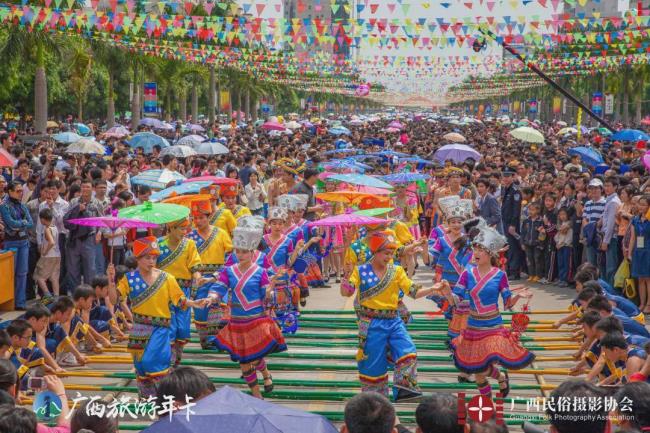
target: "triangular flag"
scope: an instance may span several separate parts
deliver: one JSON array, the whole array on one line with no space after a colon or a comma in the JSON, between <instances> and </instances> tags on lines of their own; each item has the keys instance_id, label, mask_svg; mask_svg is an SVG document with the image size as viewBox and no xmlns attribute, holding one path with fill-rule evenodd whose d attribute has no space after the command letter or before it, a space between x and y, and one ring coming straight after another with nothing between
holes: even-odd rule
<instances>
[{"instance_id":1,"label":"triangular flag","mask_svg":"<svg viewBox=\"0 0 650 433\"><path fill-rule=\"evenodd\" d=\"M256 7L257 15L260 16L264 10L266 6L265 4L261 3L256 3Z\"/></svg>"}]
</instances>

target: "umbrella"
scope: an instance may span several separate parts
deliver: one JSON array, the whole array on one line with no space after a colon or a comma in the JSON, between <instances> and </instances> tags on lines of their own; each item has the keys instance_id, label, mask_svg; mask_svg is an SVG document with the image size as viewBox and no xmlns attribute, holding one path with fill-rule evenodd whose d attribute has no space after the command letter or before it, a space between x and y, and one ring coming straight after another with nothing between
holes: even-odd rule
<instances>
[{"instance_id":1,"label":"umbrella","mask_svg":"<svg viewBox=\"0 0 650 433\"><path fill-rule=\"evenodd\" d=\"M563 121L557 121L556 124L561 127L566 127L567 125L567 123Z\"/></svg>"},{"instance_id":2,"label":"umbrella","mask_svg":"<svg viewBox=\"0 0 650 433\"><path fill-rule=\"evenodd\" d=\"M86 136L89 134L90 134L91 130L88 126L82 123L76 123L73 125L79 134Z\"/></svg>"},{"instance_id":3,"label":"umbrella","mask_svg":"<svg viewBox=\"0 0 650 433\"><path fill-rule=\"evenodd\" d=\"M154 193L151 196L151 201L155 202L166 199L169 197L174 195L193 194L199 193L202 188L208 187L213 183L209 181L197 181L195 182L189 182L176 185Z\"/></svg>"},{"instance_id":4,"label":"umbrella","mask_svg":"<svg viewBox=\"0 0 650 433\"><path fill-rule=\"evenodd\" d=\"M456 143L464 143L467 141L465 137L464 136L460 134L455 132L450 132L452 133L445 134L442 138L445 140L450 141Z\"/></svg>"},{"instance_id":5,"label":"umbrella","mask_svg":"<svg viewBox=\"0 0 650 433\"><path fill-rule=\"evenodd\" d=\"M364 125L365 122L363 120L359 119L354 119L350 121L349 120L348 124L354 126L359 126Z\"/></svg>"},{"instance_id":6,"label":"umbrella","mask_svg":"<svg viewBox=\"0 0 650 433\"><path fill-rule=\"evenodd\" d=\"M389 127L384 130L384 131L390 133L395 133L400 132L400 129L396 128Z\"/></svg>"},{"instance_id":7,"label":"umbrella","mask_svg":"<svg viewBox=\"0 0 650 433\"><path fill-rule=\"evenodd\" d=\"M611 132L608 128L600 127L598 128L597 129L598 133L603 136L607 136L612 135L612 130Z\"/></svg>"},{"instance_id":8,"label":"umbrella","mask_svg":"<svg viewBox=\"0 0 650 433\"><path fill-rule=\"evenodd\" d=\"M152 203L148 201L140 205L133 206L119 210L118 215L119 217L124 218L134 219L156 224L163 224L187 218L190 212L189 208L174 204Z\"/></svg>"},{"instance_id":9,"label":"umbrella","mask_svg":"<svg viewBox=\"0 0 650 433\"><path fill-rule=\"evenodd\" d=\"M481 154L471 147L463 144L450 144L441 147L435 152L434 157L437 161L443 162L451 159L454 163L460 164L470 158L476 161L481 160Z\"/></svg>"},{"instance_id":10,"label":"umbrella","mask_svg":"<svg viewBox=\"0 0 650 433\"><path fill-rule=\"evenodd\" d=\"M359 149L351 148L342 148L340 149L335 149L324 152L325 155L330 155L340 153L354 153L358 151L359 151Z\"/></svg>"},{"instance_id":11,"label":"umbrella","mask_svg":"<svg viewBox=\"0 0 650 433\"><path fill-rule=\"evenodd\" d=\"M430 176L426 174L414 173L410 173L396 173L388 175L382 176L381 179L391 184L404 184L413 183L420 180L427 180Z\"/></svg>"},{"instance_id":12,"label":"umbrella","mask_svg":"<svg viewBox=\"0 0 650 433\"><path fill-rule=\"evenodd\" d=\"M181 138L174 144L179 145L183 145L193 147L197 146L207 140L206 139L206 138L200 135L192 134L194 135L188 135Z\"/></svg>"},{"instance_id":13,"label":"umbrella","mask_svg":"<svg viewBox=\"0 0 650 433\"><path fill-rule=\"evenodd\" d=\"M139 220L119 217L115 215L115 216L92 217L86 218L70 219L68 222L78 225L93 227L105 227L110 229L113 234L118 228L155 228L158 224ZM110 263L112 264L113 256L113 245L111 245Z\"/></svg>"},{"instance_id":14,"label":"umbrella","mask_svg":"<svg viewBox=\"0 0 650 433\"><path fill-rule=\"evenodd\" d=\"M349 190L344 190L342 191L328 192L320 193L316 194L316 198L326 201L335 202L339 202L349 204L353 204L358 202L364 198L369 197L373 197L377 199L381 198L369 194L357 191Z\"/></svg>"},{"instance_id":15,"label":"umbrella","mask_svg":"<svg viewBox=\"0 0 650 433\"><path fill-rule=\"evenodd\" d=\"M347 183L356 185L360 185L388 189L393 189L392 185L389 184L377 178L370 176L362 174L335 174L330 176L325 180L333 180Z\"/></svg>"},{"instance_id":16,"label":"umbrella","mask_svg":"<svg viewBox=\"0 0 650 433\"><path fill-rule=\"evenodd\" d=\"M433 161L428 160L418 157L408 157L404 158L400 158L399 161L400 163L405 162L414 163L420 165L418 164L429 165L435 165L437 164Z\"/></svg>"},{"instance_id":17,"label":"umbrella","mask_svg":"<svg viewBox=\"0 0 650 433\"><path fill-rule=\"evenodd\" d=\"M67 144L73 143L79 141L82 137L76 133L72 132L62 132L54 135L53 134L53 139L58 142L62 143Z\"/></svg>"},{"instance_id":18,"label":"umbrella","mask_svg":"<svg viewBox=\"0 0 650 433\"><path fill-rule=\"evenodd\" d=\"M157 128L161 126L162 122L159 120L155 118L149 117L145 117L140 120L139 125L143 125L148 127Z\"/></svg>"},{"instance_id":19,"label":"umbrella","mask_svg":"<svg viewBox=\"0 0 650 433\"><path fill-rule=\"evenodd\" d=\"M389 195L394 194L394 192L390 190L387 189L368 186L358 186L357 189L360 193L361 192L374 195Z\"/></svg>"},{"instance_id":20,"label":"umbrella","mask_svg":"<svg viewBox=\"0 0 650 433\"><path fill-rule=\"evenodd\" d=\"M205 142L193 147L197 154L202 155L221 155L229 153L229 149L221 143L217 142Z\"/></svg>"},{"instance_id":21,"label":"umbrella","mask_svg":"<svg viewBox=\"0 0 650 433\"><path fill-rule=\"evenodd\" d=\"M171 420L167 417L161 419L146 429L141 433L229 433L233 432L250 433L290 433L299 432L322 433L337 433L338 431L325 417L279 405L247 395L229 386L224 386L216 392L201 399L191 408L192 412L188 420L186 411L182 410L175 412Z\"/></svg>"},{"instance_id":22,"label":"umbrella","mask_svg":"<svg viewBox=\"0 0 650 433\"><path fill-rule=\"evenodd\" d=\"M352 214L357 215L369 217L375 217L379 215L383 215L392 212L395 208L391 207L388 207L384 208L378 208L368 209L357 211Z\"/></svg>"},{"instance_id":23,"label":"umbrella","mask_svg":"<svg viewBox=\"0 0 650 433\"><path fill-rule=\"evenodd\" d=\"M323 167L329 170L343 170L347 169L362 172L372 168L372 167L354 160L349 160L343 159L341 160L334 160L328 161L322 164Z\"/></svg>"},{"instance_id":24,"label":"umbrella","mask_svg":"<svg viewBox=\"0 0 650 433\"><path fill-rule=\"evenodd\" d=\"M54 121L47 121L46 128L58 128L60 127L58 123Z\"/></svg>"},{"instance_id":25,"label":"umbrella","mask_svg":"<svg viewBox=\"0 0 650 433\"><path fill-rule=\"evenodd\" d=\"M167 198L162 201L162 203L167 204L171 204L183 206L191 209L192 204L196 202L203 201L208 201L213 197L209 194L194 194L192 195L178 195Z\"/></svg>"},{"instance_id":26,"label":"umbrella","mask_svg":"<svg viewBox=\"0 0 650 433\"><path fill-rule=\"evenodd\" d=\"M644 165L649 172L650 170L650 151L647 151L641 159Z\"/></svg>"},{"instance_id":27,"label":"umbrella","mask_svg":"<svg viewBox=\"0 0 650 433\"><path fill-rule=\"evenodd\" d=\"M175 145L168 147L161 150L160 155L161 157L167 154L171 155L178 158L183 158L197 155L197 153L194 149L189 146L185 145Z\"/></svg>"},{"instance_id":28,"label":"umbrella","mask_svg":"<svg viewBox=\"0 0 650 433\"><path fill-rule=\"evenodd\" d=\"M143 148L145 153L152 153L154 145L158 145L162 148L169 147L170 145L168 141L164 138L150 132L142 132L134 135L127 143L133 148Z\"/></svg>"},{"instance_id":29,"label":"umbrella","mask_svg":"<svg viewBox=\"0 0 650 433\"><path fill-rule=\"evenodd\" d=\"M175 130L175 127L172 125L164 121L163 121L155 128L161 130L166 130L171 131Z\"/></svg>"},{"instance_id":30,"label":"umbrella","mask_svg":"<svg viewBox=\"0 0 650 433\"><path fill-rule=\"evenodd\" d=\"M394 128L399 130L400 129L404 128L404 126L401 122L397 121L393 121L388 124L388 128Z\"/></svg>"},{"instance_id":31,"label":"umbrella","mask_svg":"<svg viewBox=\"0 0 650 433\"><path fill-rule=\"evenodd\" d=\"M580 146L578 147L571 148L566 152L570 155L578 155L585 164L595 167L599 165L604 164L603 158L599 152L593 148L584 146Z\"/></svg>"},{"instance_id":32,"label":"umbrella","mask_svg":"<svg viewBox=\"0 0 650 433\"><path fill-rule=\"evenodd\" d=\"M300 122L305 128L310 128L314 127L314 124L311 122L307 120L304 120Z\"/></svg>"},{"instance_id":33,"label":"umbrella","mask_svg":"<svg viewBox=\"0 0 650 433\"><path fill-rule=\"evenodd\" d=\"M263 129L269 131L282 131L287 130L285 126L280 124L277 122L272 122L270 121L265 123L260 127Z\"/></svg>"},{"instance_id":34,"label":"umbrella","mask_svg":"<svg viewBox=\"0 0 650 433\"><path fill-rule=\"evenodd\" d=\"M286 122L285 127L292 130L301 128L302 126L301 124L295 121L291 121L287 123Z\"/></svg>"},{"instance_id":35,"label":"umbrella","mask_svg":"<svg viewBox=\"0 0 650 433\"><path fill-rule=\"evenodd\" d=\"M542 144L545 142L543 134L539 131L533 128L525 126L523 126L513 130L509 132L513 137L524 142Z\"/></svg>"},{"instance_id":36,"label":"umbrella","mask_svg":"<svg viewBox=\"0 0 650 433\"><path fill-rule=\"evenodd\" d=\"M104 135L108 137L122 138L128 136L130 133L128 129L126 127L117 125L111 128L106 131Z\"/></svg>"},{"instance_id":37,"label":"umbrella","mask_svg":"<svg viewBox=\"0 0 650 433\"><path fill-rule=\"evenodd\" d=\"M83 138L71 144L66 148L66 153L75 154L91 154L104 155L106 149L101 144L96 141L92 140L88 138Z\"/></svg>"},{"instance_id":38,"label":"umbrella","mask_svg":"<svg viewBox=\"0 0 650 433\"><path fill-rule=\"evenodd\" d=\"M642 141L640 140L646 141L650 140L650 136L643 132L638 130L632 129L625 129L618 131L610 136L611 140L616 141L623 141L627 142Z\"/></svg>"},{"instance_id":39,"label":"umbrella","mask_svg":"<svg viewBox=\"0 0 650 433\"><path fill-rule=\"evenodd\" d=\"M156 169L154 170L147 170L131 178L131 182L134 184L147 185L153 188L161 189L166 187L169 182L175 182L186 178L180 173L166 169Z\"/></svg>"},{"instance_id":40,"label":"umbrella","mask_svg":"<svg viewBox=\"0 0 650 433\"><path fill-rule=\"evenodd\" d=\"M399 157L397 158L406 157L410 155L400 152L398 152L390 150L382 150L382 151L370 154L372 155L382 157Z\"/></svg>"},{"instance_id":41,"label":"umbrella","mask_svg":"<svg viewBox=\"0 0 650 433\"><path fill-rule=\"evenodd\" d=\"M0 167L14 167L17 161L17 159L3 148L0 147Z\"/></svg>"},{"instance_id":42,"label":"umbrella","mask_svg":"<svg viewBox=\"0 0 650 433\"><path fill-rule=\"evenodd\" d=\"M351 213L344 214L327 217L307 224L312 227L317 226L354 226L372 224L383 224L389 222L386 220L368 216L358 215Z\"/></svg>"},{"instance_id":43,"label":"umbrella","mask_svg":"<svg viewBox=\"0 0 650 433\"><path fill-rule=\"evenodd\" d=\"M570 127L564 127L558 131L556 135L575 134L577 133L577 129Z\"/></svg>"},{"instance_id":44,"label":"umbrella","mask_svg":"<svg viewBox=\"0 0 650 433\"><path fill-rule=\"evenodd\" d=\"M342 126L337 126L332 128L328 131L330 134L338 136L339 135L349 135L351 134L349 129Z\"/></svg>"},{"instance_id":45,"label":"umbrella","mask_svg":"<svg viewBox=\"0 0 650 433\"><path fill-rule=\"evenodd\" d=\"M204 129L201 125L195 124L190 124L188 127L187 125L187 129L193 132L205 132L205 127Z\"/></svg>"},{"instance_id":46,"label":"umbrella","mask_svg":"<svg viewBox=\"0 0 650 433\"><path fill-rule=\"evenodd\" d=\"M239 183L238 179L220 177L207 175L208 176L202 176L185 179L182 183L201 182L210 182L211 184L224 185L235 185Z\"/></svg>"}]
</instances>

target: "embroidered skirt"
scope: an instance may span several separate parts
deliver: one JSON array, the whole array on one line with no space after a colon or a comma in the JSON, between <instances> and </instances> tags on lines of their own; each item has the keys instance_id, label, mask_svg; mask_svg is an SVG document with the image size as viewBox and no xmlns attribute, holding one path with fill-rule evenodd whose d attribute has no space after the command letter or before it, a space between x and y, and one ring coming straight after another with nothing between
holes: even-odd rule
<instances>
[{"instance_id":1,"label":"embroidered skirt","mask_svg":"<svg viewBox=\"0 0 650 433\"><path fill-rule=\"evenodd\" d=\"M502 327L483 329L469 327L461 332L460 336L451 341L454 363L458 369L468 374L484 372L495 362L506 368L515 370L525 368L534 360L535 355L523 347L514 333Z\"/></svg>"},{"instance_id":2,"label":"embroidered skirt","mask_svg":"<svg viewBox=\"0 0 650 433\"><path fill-rule=\"evenodd\" d=\"M249 363L260 359L272 353L281 352L287 350L286 342L280 330L273 320L265 315L249 319L241 318L232 318L224 328L217 334L215 343L218 349L226 351L230 354L232 360L241 363Z\"/></svg>"},{"instance_id":3,"label":"embroidered skirt","mask_svg":"<svg viewBox=\"0 0 650 433\"><path fill-rule=\"evenodd\" d=\"M469 316L469 311L470 307L468 301L464 301L459 303L456 307L452 309L452 318L448 326L448 335L450 339L456 338L460 335L461 331L466 328Z\"/></svg>"}]
</instances>

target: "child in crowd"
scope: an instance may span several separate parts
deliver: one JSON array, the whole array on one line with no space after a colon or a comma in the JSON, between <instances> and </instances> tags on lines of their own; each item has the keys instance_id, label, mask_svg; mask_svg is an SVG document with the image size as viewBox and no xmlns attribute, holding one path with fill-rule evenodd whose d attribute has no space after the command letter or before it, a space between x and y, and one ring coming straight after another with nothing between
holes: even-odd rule
<instances>
[{"instance_id":1,"label":"child in crowd","mask_svg":"<svg viewBox=\"0 0 650 433\"><path fill-rule=\"evenodd\" d=\"M557 214L555 209L556 205L556 198L555 194L551 192L544 193L543 204L543 230L540 231L543 251L543 262L545 277L539 282L543 284L551 284L555 278L556 270L555 262L556 260L556 248L554 238L557 231Z\"/></svg>"},{"instance_id":2,"label":"child in crowd","mask_svg":"<svg viewBox=\"0 0 650 433\"><path fill-rule=\"evenodd\" d=\"M535 202L528 205L528 216L523 222L521 232L521 241L525 250L528 268L528 272L529 276L528 281L532 282L536 282L543 278L544 273L543 252L543 247L540 241L540 234L543 228L543 222L540 215L541 209L540 204Z\"/></svg>"},{"instance_id":3,"label":"child in crowd","mask_svg":"<svg viewBox=\"0 0 650 433\"><path fill-rule=\"evenodd\" d=\"M42 292L44 299L52 299L52 293L48 290L47 282L50 282L54 296L59 296L59 278L61 263L61 254L58 241L58 231L56 227L52 222L53 218L53 213L49 208L45 208L40 211L39 216L41 224L37 226L36 230L37 238L37 243L40 255L34 273L34 278Z\"/></svg>"},{"instance_id":4,"label":"child in crowd","mask_svg":"<svg viewBox=\"0 0 650 433\"><path fill-rule=\"evenodd\" d=\"M573 224L570 218L569 210L566 208L560 208L557 213L558 221L558 230L554 238L556 246L557 252L558 272L559 286L564 287L568 286L572 276L573 239Z\"/></svg>"}]
</instances>

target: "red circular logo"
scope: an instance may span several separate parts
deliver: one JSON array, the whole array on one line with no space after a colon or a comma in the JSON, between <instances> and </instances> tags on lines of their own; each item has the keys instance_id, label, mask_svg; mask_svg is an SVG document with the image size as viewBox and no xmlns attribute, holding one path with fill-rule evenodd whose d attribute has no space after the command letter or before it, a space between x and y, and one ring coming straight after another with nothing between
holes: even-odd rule
<instances>
[{"instance_id":1,"label":"red circular logo","mask_svg":"<svg viewBox=\"0 0 650 433\"><path fill-rule=\"evenodd\" d=\"M468 415L473 421L480 422L485 422L489 420L494 416L495 410L492 400L488 397L481 395L472 398L469 402L467 407L468 409Z\"/></svg>"}]
</instances>

